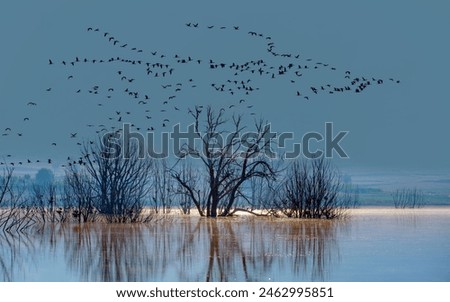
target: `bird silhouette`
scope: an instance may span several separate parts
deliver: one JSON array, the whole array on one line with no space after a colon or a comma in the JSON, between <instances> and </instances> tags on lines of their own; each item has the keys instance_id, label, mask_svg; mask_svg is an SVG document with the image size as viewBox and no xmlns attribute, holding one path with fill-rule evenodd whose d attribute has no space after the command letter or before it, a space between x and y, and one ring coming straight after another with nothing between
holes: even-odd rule
<instances>
[{"instance_id":1,"label":"bird silhouette","mask_svg":"<svg viewBox=\"0 0 450 302\"><path fill-rule=\"evenodd\" d=\"M344 83L327 85L319 80L308 85L298 77L306 77L313 72L330 74L337 69L326 62L305 58L302 52L279 51L274 39L262 32L245 30L242 26L242 31L249 40L261 40L265 57L245 60L221 61L204 57L199 57L195 53L185 54L178 52L174 56L161 50L149 51L153 56L151 61L137 54L144 50L116 38L116 35L102 30L100 34L92 34L103 41L107 41L107 46L118 51L120 46L125 56L74 58L61 58L61 68L71 68L71 72L64 75L68 79L78 79L78 70L89 63L89 68L105 68L108 63L113 68L120 64L122 70L112 69L111 74L115 75L112 80L127 86L114 86L113 82L105 88L91 85L86 97L98 98L91 106L99 105L98 110L111 109L112 117L102 116L111 119L110 123L121 122L126 109L129 118L138 124L139 119L148 120L159 111L162 119L162 127L167 127L172 113L184 109L180 104L188 90L194 88L200 89L205 83L197 82L193 86L194 79L182 76L203 69L217 74L218 78L227 80L226 84L216 83L212 93L226 93L227 97L233 98L228 104L228 109L239 107L240 110L249 110L253 107L252 98L265 79L273 79L270 83L284 81L292 83L291 93L306 100L312 99L318 94L330 95L345 92L360 93L369 88L383 83L383 79L366 80L361 76L354 78L350 70L345 70L344 75L336 76L338 81L345 81ZM237 25L229 26L209 25L204 27L198 23L188 22L186 26L189 30L207 28L208 35L230 34L239 35L241 27ZM148 77L153 89L168 92L162 96L151 91L152 99L159 98L159 102L150 101L150 93L137 85L140 78L133 78L141 69ZM114 125L100 127L95 123L95 128L89 130L99 133L114 129ZM125 91L124 95L131 103L121 103L120 98L114 91ZM98 32L98 28L88 27L87 32ZM70 133L70 138L78 137L77 133ZM74 92L81 93L82 89L72 88ZM48 59L48 65L54 65L53 59ZM388 79L394 83L401 83L393 78ZM36 106L35 102L28 102L28 106ZM313 93L306 95L308 86ZM69 81L66 85L71 85L77 81ZM134 110L138 104L141 110ZM153 126L146 129L153 132ZM59 91L58 87L53 87L55 91ZM261 86L261 90L269 88ZM175 77L178 83L172 81ZM29 121L27 116L23 121ZM238 105L245 103L245 107ZM256 111L249 114L256 115ZM5 130L6 135L10 132Z\"/></svg>"}]
</instances>

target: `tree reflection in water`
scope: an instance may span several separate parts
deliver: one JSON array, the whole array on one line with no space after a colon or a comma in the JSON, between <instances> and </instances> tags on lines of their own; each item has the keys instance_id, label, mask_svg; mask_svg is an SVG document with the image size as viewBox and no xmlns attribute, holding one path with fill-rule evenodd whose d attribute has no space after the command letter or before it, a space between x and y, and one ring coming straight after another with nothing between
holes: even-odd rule
<instances>
[{"instance_id":1,"label":"tree reflection in water","mask_svg":"<svg viewBox=\"0 0 450 302\"><path fill-rule=\"evenodd\" d=\"M0 230L0 276L2 276L0 280L4 282L16 281L15 273L16 274L25 270L24 258L28 260L33 256L34 246L33 242L30 237L25 234L17 233L18 234L13 233L1 232Z\"/></svg>"},{"instance_id":2,"label":"tree reflection in water","mask_svg":"<svg viewBox=\"0 0 450 302\"><path fill-rule=\"evenodd\" d=\"M208 228L210 237L209 262L206 275L206 281L263 281L276 280L281 278L293 281L298 280L325 280L327 270L333 265L333 261L339 259L339 250L336 240L338 222L311 220L307 221L256 219L235 222L215 220L209 222Z\"/></svg>"},{"instance_id":3,"label":"tree reflection in water","mask_svg":"<svg viewBox=\"0 0 450 302\"><path fill-rule=\"evenodd\" d=\"M69 269L78 271L81 275L80 280L93 281L142 281L153 279L153 276L159 274L158 270L163 270L167 263L165 257L160 257L160 250L165 250L164 244L171 244L163 237L167 237L164 232L155 237L151 232L152 228L139 225L119 225L109 224L105 225L93 224L89 225L73 226L65 236L64 241L67 261ZM152 238L158 238L158 241L152 244Z\"/></svg>"},{"instance_id":4,"label":"tree reflection in water","mask_svg":"<svg viewBox=\"0 0 450 302\"><path fill-rule=\"evenodd\" d=\"M347 223L336 221L276 219L251 217L242 217L209 219L198 217L179 217L170 219L163 219L150 225L136 224L91 224L46 226L35 235L13 238L9 235L0 236L0 273L5 281L14 281L20 278L14 277L14 271L26 274L34 254L38 258L44 255L52 255L55 266L51 272L53 279L58 280L74 279L78 281L283 281L304 281L327 280L327 274L339 261L338 233Z\"/></svg>"}]
</instances>

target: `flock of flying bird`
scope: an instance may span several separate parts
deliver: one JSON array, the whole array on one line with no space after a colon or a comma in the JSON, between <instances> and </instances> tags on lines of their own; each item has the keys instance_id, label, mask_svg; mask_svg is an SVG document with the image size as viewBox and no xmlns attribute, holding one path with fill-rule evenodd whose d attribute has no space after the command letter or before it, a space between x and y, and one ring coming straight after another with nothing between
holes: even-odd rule
<instances>
[{"instance_id":1,"label":"flock of flying bird","mask_svg":"<svg viewBox=\"0 0 450 302\"><path fill-rule=\"evenodd\" d=\"M118 38L112 33L93 27L87 28L87 32L105 43L114 50L123 50L115 56L100 58L75 57L70 59L48 59L49 68L59 65L68 69L70 73L64 77L68 81L74 81L78 76L72 72L87 65L98 67L109 65L114 69L113 78L106 87L94 83L87 88L74 87L72 93L83 99L91 97L95 99L97 107L89 109L99 111L108 118L99 123L90 123L85 126L99 134L112 131L120 132L122 123L128 122L137 131L162 131L177 120L173 118L177 112L184 113L190 112L188 99L192 99L189 91L202 88L224 95L232 101L225 104L210 104L218 106L223 110L249 111L250 115L256 115L253 108L258 103L252 102L252 94L263 90L260 86L268 86L262 81L284 80L296 87L292 89L292 98L298 98L304 101L311 101L319 94L360 93L369 88L390 82L399 84L400 80L361 76L354 76L350 70L342 71L326 62L315 61L300 54L279 51L272 37L255 31L244 31L238 26L231 27L211 25L202 26L200 23L191 22L184 24L188 30L218 31L230 31L247 35L250 39L254 39L265 48L262 53L266 53L266 58L259 58L243 62L228 62L210 58L202 58L189 55L170 54L144 50ZM326 71L334 74L340 84L326 83L305 86L307 74L320 71ZM13 166L37 163L53 164L52 159L30 159L14 160L11 154L0 156L0 164ZM199 82L189 76L182 80L183 76L192 74L192 69L224 75L227 80L220 82L211 82L212 75L207 76L209 83ZM9 136L18 136L26 140L26 133L15 131L14 127L3 127L0 138L5 141ZM67 137L80 147L84 138L79 136L78 131L68 132ZM84 164L84 159L69 156L63 166L78 164ZM39 102L33 100L25 103L27 107L39 109ZM56 148L60 143L49 141L49 147ZM118 107L111 106L116 99L123 104ZM31 123L30 117L23 117L23 123ZM52 93L52 87L45 88L46 93ZM149 81L141 85L146 76ZM150 91L160 91L157 95ZM139 77L135 76L136 72L140 73ZM204 106L198 105L199 110Z\"/></svg>"}]
</instances>

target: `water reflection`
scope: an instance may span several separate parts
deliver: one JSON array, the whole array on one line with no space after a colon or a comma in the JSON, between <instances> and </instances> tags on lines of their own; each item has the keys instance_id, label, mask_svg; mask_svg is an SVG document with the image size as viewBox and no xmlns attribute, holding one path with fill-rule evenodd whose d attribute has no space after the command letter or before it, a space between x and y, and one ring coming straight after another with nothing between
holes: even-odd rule
<instances>
[{"instance_id":1,"label":"water reflection","mask_svg":"<svg viewBox=\"0 0 450 302\"><path fill-rule=\"evenodd\" d=\"M0 250L0 273L5 281L14 281L20 279L14 276L15 272L26 271L30 255L39 253L61 258L52 260L55 264L52 274L54 279L64 280L67 275L78 281L237 281L304 280L308 281L327 280L327 274L339 261L339 248L336 236L345 224L329 221L312 221L276 220L256 218L241 218L205 219L198 217L189 217L160 221L151 225L125 225L97 224L48 226L40 230L36 236L23 236L19 239L8 236L0 237L2 250Z\"/></svg>"},{"instance_id":2,"label":"water reflection","mask_svg":"<svg viewBox=\"0 0 450 302\"><path fill-rule=\"evenodd\" d=\"M338 260L339 250L336 240L337 223L318 221L295 221L287 220L281 221L254 219L234 222L216 220L210 221L202 226L207 230L209 241L209 257L204 281L249 281L274 280L283 276L289 280L324 280L327 266L331 267L334 261ZM199 242L189 245L194 249L199 246Z\"/></svg>"},{"instance_id":3,"label":"water reflection","mask_svg":"<svg viewBox=\"0 0 450 302\"><path fill-rule=\"evenodd\" d=\"M1 281L5 282L12 281L16 281L16 273L22 271L26 268L23 261L24 257L31 257L34 253L34 244L32 240L28 236L20 234L13 234L2 232L0 232L0 274L2 277Z\"/></svg>"}]
</instances>

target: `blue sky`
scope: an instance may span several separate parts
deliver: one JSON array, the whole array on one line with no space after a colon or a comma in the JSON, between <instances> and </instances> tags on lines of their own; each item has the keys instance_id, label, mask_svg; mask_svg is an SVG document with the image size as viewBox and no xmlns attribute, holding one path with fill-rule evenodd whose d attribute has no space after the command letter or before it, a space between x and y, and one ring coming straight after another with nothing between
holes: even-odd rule
<instances>
[{"instance_id":1,"label":"blue sky","mask_svg":"<svg viewBox=\"0 0 450 302\"><path fill-rule=\"evenodd\" d=\"M187 108L200 104L227 108L240 100L242 96L215 92L211 83L221 84L234 77L228 72L211 71L206 64L210 59L228 64L262 59L271 66L324 62L337 70L305 71L302 77L264 78L249 74L236 77L240 80L251 80L251 86L261 88L244 97L246 106L237 106L228 112L246 113L249 118L262 117L271 122L275 131L292 131L299 140L306 131L324 132L325 122L333 122L336 130L350 131L342 144L351 159L337 161L342 166L351 167L449 170L450 154L448 81L450 42L446 37L448 33L450 4L446 1L421 2L417 1L379 1L367 3L346 0L340 1L152 1L4 1L0 13L0 29L2 40L0 52L0 133L9 135L0 136L0 157L14 162L52 158L55 163L77 154L79 147L76 142L94 137L94 128L85 125L113 124L120 110L123 121L134 123L144 129L151 126L160 132L163 120L169 118L171 124L188 123ZM148 77L142 69L130 64L70 64L76 57L100 60L117 57L146 62L166 62L175 67L172 78ZM347 69L356 77L384 79L384 84L366 89L363 93L313 94L309 87L333 83L342 85ZM254 31L271 37L279 53L301 54L299 59L274 57L267 52L265 39L252 38L248 31ZM123 92L126 88L151 97L147 105L140 106ZM176 64L176 56L203 60L201 64ZM175 83L182 83L182 89L170 103L162 103L175 93ZM107 39L112 36L121 41L116 48ZM309 101L297 96L296 91L311 97ZM198 28L186 27L186 23L199 23ZM120 79L124 75L129 79L135 79L132 84ZM391 83L388 78L400 79L400 84ZM88 93L98 86L99 95ZM171 92L160 86L172 84ZM144 50L140 53L131 50L132 46ZM77 139L70 139L70 133L77 133ZM86 31L89 26L100 31ZM34 101L36 106L26 105Z\"/></svg>"}]
</instances>

